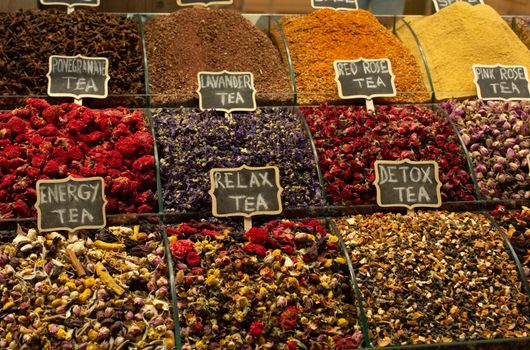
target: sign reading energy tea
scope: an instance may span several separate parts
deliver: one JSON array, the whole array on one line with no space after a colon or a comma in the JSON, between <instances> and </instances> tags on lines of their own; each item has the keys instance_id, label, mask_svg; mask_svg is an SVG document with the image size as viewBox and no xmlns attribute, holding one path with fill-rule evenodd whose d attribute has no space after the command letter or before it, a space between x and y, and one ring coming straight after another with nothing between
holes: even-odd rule
<instances>
[{"instance_id":1,"label":"sign reading energy tea","mask_svg":"<svg viewBox=\"0 0 530 350\"><path fill-rule=\"evenodd\" d=\"M527 68L523 66L486 65L478 65L473 65L474 77L474 82L477 87L477 93L479 98L485 100L530 100L530 85Z\"/></svg>"},{"instance_id":2,"label":"sign reading energy tea","mask_svg":"<svg viewBox=\"0 0 530 350\"><path fill-rule=\"evenodd\" d=\"M108 94L108 82L110 79L108 72L109 63L107 58L98 57L94 58L86 57L80 55L74 56L63 56L53 55L49 57L48 86L48 95L56 97L73 97L77 99L81 99L86 97L97 98L106 98Z\"/></svg>"},{"instance_id":3,"label":"sign reading energy tea","mask_svg":"<svg viewBox=\"0 0 530 350\"><path fill-rule=\"evenodd\" d=\"M330 8L338 10L355 10L359 8L358 5L358 1L356 0L311 0L311 4L313 8Z\"/></svg>"},{"instance_id":4,"label":"sign reading energy tea","mask_svg":"<svg viewBox=\"0 0 530 350\"><path fill-rule=\"evenodd\" d=\"M335 80L338 85L338 90L339 96L343 99L362 98L367 99L371 99L375 97L389 97L396 96L395 77L392 71L391 63L389 59L366 59L362 58L357 60L340 60L334 61L335 75Z\"/></svg>"},{"instance_id":5,"label":"sign reading energy tea","mask_svg":"<svg viewBox=\"0 0 530 350\"><path fill-rule=\"evenodd\" d=\"M209 193L212 197L212 211L214 216L218 217L239 216L250 217L256 215L272 215L282 213L281 193L283 189L280 184L279 177L279 170L276 166L260 167L253 167L243 166L239 168L215 168L210 171L210 175L211 187Z\"/></svg>"},{"instance_id":6,"label":"sign reading energy tea","mask_svg":"<svg viewBox=\"0 0 530 350\"><path fill-rule=\"evenodd\" d=\"M437 12L451 5L456 2L466 2L472 5L484 4L483 3L485 2L482 0L433 0L434 5L435 7L435 11Z\"/></svg>"},{"instance_id":7,"label":"sign reading energy tea","mask_svg":"<svg viewBox=\"0 0 530 350\"><path fill-rule=\"evenodd\" d=\"M60 0L62 1L56 0L40 0L40 3L44 5L62 5L71 7L78 6L89 6L96 7L100 5L100 0Z\"/></svg>"},{"instance_id":8,"label":"sign reading energy tea","mask_svg":"<svg viewBox=\"0 0 530 350\"><path fill-rule=\"evenodd\" d=\"M254 78L252 72L232 72L225 71L221 72L198 72L198 83L199 105L201 110L213 109L230 113L233 111L254 111L256 108L256 98L255 100L256 91L254 87Z\"/></svg>"},{"instance_id":9,"label":"sign reading energy tea","mask_svg":"<svg viewBox=\"0 0 530 350\"><path fill-rule=\"evenodd\" d=\"M177 0L177 5L180 6L186 6L201 5L205 6L214 5L229 5L233 4L233 0L212 0L210 1L206 0L202 1L192 0Z\"/></svg>"},{"instance_id":10,"label":"sign reading energy tea","mask_svg":"<svg viewBox=\"0 0 530 350\"><path fill-rule=\"evenodd\" d=\"M106 224L105 207L107 202L104 195L104 181L102 177L78 178L66 177L68 178L57 180L39 180L36 187L37 197L37 201L35 205L38 215L38 227L39 231L49 231L64 230L73 231L81 229L95 229L104 228Z\"/></svg>"},{"instance_id":11,"label":"sign reading energy tea","mask_svg":"<svg viewBox=\"0 0 530 350\"><path fill-rule=\"evenodd\" d=\"M375 162L375 172L376 176L374 184L377 190L377 202L380 207L404 207L411 209L418 207L440 207L442 203L440 190L442 185L439 179L439 167L436 161L411 161L407 159L402 161L384 161L379 160Z\"/></svg>"}]
</instances>

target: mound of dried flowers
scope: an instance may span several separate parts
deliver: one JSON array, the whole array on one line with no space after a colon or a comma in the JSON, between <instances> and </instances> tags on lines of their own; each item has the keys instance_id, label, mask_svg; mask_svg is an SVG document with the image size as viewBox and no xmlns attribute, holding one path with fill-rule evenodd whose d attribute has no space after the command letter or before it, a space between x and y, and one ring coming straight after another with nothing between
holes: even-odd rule
<instances>
[{"instance_id":1,"label":"mound of dried flowers","mask_svg":"<svg viewBox=\"0 0 530 350\"><path fill-rule=\"evenodd\" d=\"M141 112L128 110L123 108L99 110L94 110L74 104L49 105L45 100L28 99L26 105L15 110L0 113L0 218L35 216L36 182L40 179L55 179L64 178L70 175L76 177L102 176L105 181L105 192L108 203L106 209L108 213L119 213L152 212L156 205L155 196L155 160L153 154L154 140Z\"/></svg>"},{"instance_id":2,"label":"mound of dried flowers","mask_svg":"<svg viewBox=\"0 0 530 350\"><path fill-rule=\"evenodd\" d=\"M165 109L159 111L154 117L156 128L158 149L160 153L160 162L165 209L172 211L211 210L211 204L209 171L213 168L239 167L245 164L249 166L259 166L274 165L279 167L281 185L284 189L282 196L284 208L316 206L322 203L321 190L318 180L315 163L308 138L297 116L285 108L262 108L254 113L235 113L230 116L220 113L208 111Z\"/></svg>"},{"instance_id":3,"label":"mound of dried flowers","mask_svg":"<svg viewBox=\"0 0 530 350\"><path fill-rule=\"evenodd\" d=\"M193 222L169 229L168 233L173 235L170 247L175 261L178 299L184 349L251 349L260 348L289 350L314 348L332 350L356 349L362 343L363 337L358 325L354 293L351 286L345 259L337 242L338 238L328 233L317 219L303 222L272 221L261 228L253 228L245 233L223 224L207 222Z\"/></svg>"},{"instance_id":4,"label":"mound of dried flowers","mask_svg":"<svg viewBox=\"0 0 530 350\"><path fill-rule=\"evenodd\" d=\"M527 157L530 153L530 103L525 101L519 102L502 102L473 100L462 102L448 102L442 104L458 127L464 141L467 146L475 167L478 182L482 196L486 199L494 200L511 199L530 199L530 180Z\"/></svg>"},{"instance_id":5,"label":"mound of dried flowers","mask_svg":"<svg viewBox=\"0 0 530 350\"><path fill-rule=\"evenodd\" d=\"M442 190L442 201L467 201L475 199L472 179L467 170L467 163L457 136L447 120L441 118L430 109L420 106L377 106L375 114L360 107L329 107L323 106L318 108L302 108L312 132L319 156L319 161L327 184L326 191L332 204L349 205L374 204L376 196L374 164L375 160L436 160L440 167L440 179L443 185Z\"/></svg>"},{"instance_id":6,"label":"mound of dried flowers","mask_svg":"<svg viewBox=\"0 0 530 350\"><path fill-rule=\"evenodd\" d=\"M140 348L172 349L174 344L173 327L168 289L167 268L160 232L155 224L130 227L111 227L68 239L57 232L46 234L32 229L9 233L3 232L0 236L0 348L19 349L80 349L91 350Z\"/></svg>"},{"instance_id":7,"label":"mound of dried flowers","mask_svg":"<svg viewBox=\"0 0 530 350\"><path fill-rule=\"evenodd\" d=\"M501 205L495 210L493 212L493 216L500 226L504 228L518 257L523 265L526 275L530 277L530 208L525 207L520 211L506 211Z\"/></svg>"},{"instance_id":8,"label":"mound of dried flowers","mask_svg":"<svg viewBox=\"0 0 530 350\"><path fill-rule=\"evenodd\" d=\"M473 213L419 212L414 215L406 216L399 214L374 214L370 216L356 216L339 220L338 225L347 245L351 251L352 262L356 271L370 330L371 340L378 346L456 342L480 339L525 337L529 335L528 297L521 289L520 277L514 261L505 248L503 238L486 217Z\"/></svg>"}]
</instances>

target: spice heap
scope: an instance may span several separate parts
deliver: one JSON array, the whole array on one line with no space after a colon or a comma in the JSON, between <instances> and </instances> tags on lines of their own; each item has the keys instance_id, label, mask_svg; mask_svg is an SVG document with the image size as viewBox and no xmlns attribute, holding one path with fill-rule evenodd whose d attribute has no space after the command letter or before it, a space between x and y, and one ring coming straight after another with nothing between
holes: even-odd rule
<instances>
[{"instance_id":1,"label":"spice heap","mask_svg":"<svg viewBox=\"0 0 530 350\"><path fill-rule=\"evenodd\" d=\"M476 64L491 65L499 64L512 65L523 65L530 69L530 51L492 7L483 4L474 6L464 2L458 2L430 16L406 18L421 42L428 63L437 99L463 98L477 95L472 66ZM413 49L417 47L415 39L404 24L398 30L399 36L416 57L418 62L422 62L421 52Z\"/></svg>"},{"instance_id":2,"label":"spice heap","mask_svg":"<svg viewBox=\"0 0 530 350\"><path fill-rule=\"evenodd\" d=\"M351 205L372 204L376 203L376 190L373 184L375 177L374 164L376 160L436 160L440 168L439 178L443 185L441 191L443 201L469 201L475 199L474 186L470 175L466 169L467 165L465 157L457 136L447 120L438 115L431 110L421 106L378 106L375 112L369 112L359 107L322 107L316 108L302 108L311 130L319 157L319 161L327 184L326 191L332 204Z\"/></svg>"},{"instance_id":3,"label":"spice heap","mask_svg":"<svg viewBox=\"0 0 530 350\"><path fill-rule=\"evenodd\" d=\"M174 235L170 247L176 263L176 277L182 339L186 348L209 349L252 349L256 348L279 349L304 349L313 343L321 349L345 350L358 348L364 339L356 317L355 298L348 275L346 261L337 243L338 238L325 230L319 221L314 220L302 222L273 221L260 228L254 227L243 235L233 228L220 223L195 222L168 229L168 233Z\"/></svg>"},{"instance_id":4,"label":"spice heap","mask_svg":"<svg viewBox=\"0 0 530 350\"><path fill-rule=\"evenodd\" d=\"M395 102L420 102L429 100L430 96L422 80L420 69L413 56L403 44L369 12L364 10L352 11L336 11L329 9L322 9L302 17L285 17L281 21L287 40L296 75L296 86L300 104L316 104L339 100L337 85L334 79L335 75L333 64L334 60L353 60L361 58L371 59L380 58L388 58L391 62L398 94L396 98L386 99Z\"/></svg>"},{"instance_id":5,"label":"spice heap","mask_svg":"<svg viewBox=\"0 0 530 350\"><path fill-rule=\"evenodd\" d=\"M525 207L520 211L506 211L504 207L500 206L495 210L493 212L493 216L500 226L504 228L519 259L523 265L527 277L530 276L530 208Z\"/></svg>"},{"instance_id":6,"label":"spice heap","mask_svg":"<svg viewBox=\"0 0 530 350\"><path fill-rule=\"evenodd\" d=\"M166 105L179 105L183 103L197 103L197 73L201 71L213 71L252 72L254 76L254 84L257 91L256 98L260 104L283 102L292 102L293 96L287 66L283 63L279 52L267 35L238 13L232 10L187 8L174 12L167 16L158 16L151 19L146 25L145 31L149 66L150 89L155 103Z\"/></svg>"},{"instance_id":7,"label":"spice heap","mask_svg":"<svg viewBox=\"0 0 530 350\"><path fill-rule=\"evenodd\" d=\"M528 316L528 296L521 292L520 279L513 259L506 250L500 234L483 215L471 213L419 212L411 217L398 214L374 214L370 216L356 216L338 221L338 225L347 245L351 250L352 262L357 273L372 340L378 346L441 343L482 339L526 337L530 326Z\"/></svg>"},{"instance_id":8,"label":"spice heap","mask_svg":"<svg viewBox=\"0 0 530 350\"><path fill-rule=\"evenodd\" d=\"M128 110L123 108L99 110L94 110L74 104L49 105L46 101L28 98L26 106L0 114L0 218L25 217L35 216L34 205L36 201L36 181L42 179L60 179L68 176L79 177L100 176L104 178L108 213L141 213L152 212L156 206L155 193L155 180L153 148L154 142L152 135L147 126L142 112Z\"/></svg>"},{"instance_id":9,"label":"spice heap","mask_svg":"<svg viewBox=\"0 0 530 350\"><path fill-rule=\"evenodd\" d=\"M0 315L0 349L85 349L90 350L124 348L141 348L172 349L174 344L173 325L170 310L166 262L158 226L147 225L141 227L113 227L80 235L78 239L70 241L56 231L48 234L38 232L34 229L22 230L12 234L3 232L0 236L0 303L2 311Z\"/></svg>"},{"instance_id":10,"label":"spice heap","mask_svg":"<svg viewBox=\"0 0 530 350\"><path fill-rule=\"evenodd\" d=\"M213 168L235 168L245 165L254 167L272 165L278 166L280 171L280 183L283 188L282 199L284 208L315 206L322 204L321 191L316 172L316 167L308 137L301 125L297 115L291 113L285 108L263 108L254 113L235 113L227 115L209 111L163 109L154 115L157 136L165 209L170 211L211 210L211 204L209 171Z\"/></svg>"},{"instance_id":11,"label":"spice heap","mask_svg":"<svg viewBox=\"0 0 530 350\"><path fill-rule=\"evenodd\" d=\"M468 149L474 164L478 182L483 198L491 200L514 199L530 199L530 180L527 157L530 153L530 103L524 102L464 101L466 102L447 102L442 105L448 112L451 118L456 124Z\"/></svg>"},{"instance_id":12,"label":"spice heap","mask_svg":"<svg viewBox=\"0 0 530 350\"><path fill-rule=\"evenodd\" d=\"M0 41L0 75L2 79L0 86L0 95L8 96L25 95L46 95L47 85L48 60L50 55L66 55L70 56L81 55L92 57L106 57L109 61L109 95L129 95L145 93L142 45L137 23L123 16L77 11L70 14L52 11L28 11L0 15L0 30L2 34Z\"/></svg>"}]
</instances>

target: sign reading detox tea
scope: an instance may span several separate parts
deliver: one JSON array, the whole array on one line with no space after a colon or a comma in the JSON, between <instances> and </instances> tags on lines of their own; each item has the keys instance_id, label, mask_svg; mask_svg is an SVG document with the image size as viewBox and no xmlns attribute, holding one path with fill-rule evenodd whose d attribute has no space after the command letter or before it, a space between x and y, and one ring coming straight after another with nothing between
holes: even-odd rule
<instances>
[{"instance_id":1,"label":"sign reading detox tea","mask_svg":"<svg viewBox=\"0 0 530 350\"><path fill-rule=\"evenodd\" d=\"M63 56L53 55L49 57L48 86L48 95L58 97L73 97L79 99L87 97L96 98L106 98L108 94L108 82L110 79L108 72L109 62L107 58L98 57L92 58L79 55L75 56Z\"/></svg>"},{"instance_id":2,"label":"sign reading detox tea","mask_svg":"<svg viewBox=\"0 0 530 350\"><path fill-rule=\"evenodd\" d=\"M528 71L525 66L484 65L478 65L473 65L474 77L474 82L477 88L477 93L479 98L485 100L530 100L530 85Z\"/></svg>"},{"instance_id":3,"label":"sign reading detox tea","mask_svg":"<svg viewBox=\"0 0 530 350\"><path fill-rule=\"evenodd\" d=\"M44 5L62 5L71 7L78 6L89 6L96 7L100 5L100 0L64 0L58 1L60 0L40 0L40 3Z\"/></svg>"},{"instance_id":4,"label":"sign reading detox tea","mask_svg":"<svg viewBox=\"0 0 530 350\"><path fill-rule=\"evenodd\" d=\"M199 105L201 110L213 109L230 113L233 111L254 111L256 108L256 91L254 87L254 78L252 72L232 72L225 71L221 72L198 72L198 83Z\"/></svg>"},{"instance_id":5,"label":"sign reading detox tea","mask_svg":"<svg viewBox=\"0 0 530 350\"><path fill-rule=\"evenodd\" d=\"M439 179L438 170L438 164L434 161L422 161L416 162L408 160L400 161L383 161L379 160L375 162L375 172L376 176L374 184L377 190L377 202L380 207L404 207L411 209L418 207L440 207L442 203L440 189L442 185Z\"/></svg>"},{"instance_id":6,"label":"sign reading detox tea","mask_svg":"<svg viewBox=\"0 0 530 350\"><path fill-rule=\"evenodd\" d=\"M362 58L357 60L352 60L342 61L340 60L334 61L335 75L335 81L337 82L339 95L342 99L347 99L358 98L371 99L375 97L389 97L396 96L395 77L392 71L391 63L389 59L366 59Z\"/></svg>"},{"instance_id":7,"label":"sign reading detox tea","mask_svg":"<svg viewBox=\"0 0 530 350\"><path fill-rule=\"evenodd\" d=\"M279 170L276 166L258 167L253 167L243 166L239 168L215 168L210 171L210 175L211 187L209 193L212 198L212 209L213 215L217 217L238 216L250 217L254 215L272 215L282 213L281 193L283 190L279 181Z\"/></svg>"},{"instance_id":8,"label":"sign reading detox tea","mask_svg":"<svg viewBox=\"0 0 530 350\"><path fill-rule=\"evenodd\" d=\"M359 8L358 5L358 1L356 0L311 0L311 4L313 8L332 8L338 10L355 10Z\"/></svg>"},{"instance_id":9,"label":"sign reading detox tea","mask_svg":"<svg viewBox=\"0 0 530 350\"><path fill-rule=\"evenodd\" d=\"M107 202L104 196L104 181L102 177L78 178L66 177L68 178L57 180L38 180L36 189L37 195L37 201L35 206L38 214L38 227L39 231L49 231L64 230L73 231L81 229L93 229L104 228L106 224L105 207Z\"/></svg>"},{"instance_id":10,"label":"sign reading detox tea","mask_svg":"<svg viewBox=\"0 0 530 350\"><path fill-rule=\"evenodd\" d=\"M233 0L214 0L210 1L206 0L202 1L192 0L177 0L177 5L180 6L186 6L201 5L205 6L214 5L229 5L233 4Z\"/></svg>"},{"instance_id":11,"label":"sign reading detox tea","mask_svg":"<svg viewBox=\"0 0 530 350\"><path fill-rule=\"evenodd\" d=\"M483 3L485 2L482 0L433 0L434 5L435 7L435 11L437 12L457 2L466 2L472 5L484 4Z\"/></svg>"}]
</instances>

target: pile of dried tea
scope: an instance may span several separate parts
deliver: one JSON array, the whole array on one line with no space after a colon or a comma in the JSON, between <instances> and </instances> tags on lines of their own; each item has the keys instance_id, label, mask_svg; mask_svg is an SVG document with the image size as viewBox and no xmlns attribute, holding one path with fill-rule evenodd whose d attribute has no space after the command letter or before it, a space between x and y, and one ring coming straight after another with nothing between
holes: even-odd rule
<instances>
[{"instance_id":1,"label":"pile of dried tea","mask_svg":"<svg viewBox=\"0 0 530 350\"><path fill-rule=\"evenodd\" d=\"M222 9L210 10L195 8L187 8L173 13L168 16L153 17L146 25L145 31L149 65L150 92L154 95L153 100L156 104L177 105L190 102L197 99L197 73L201 71L217 71L250 72L254 73L254 82L257 93L257 100L262 103L289 102L294 99L287 66L282 63L279 50L266 35L249 21L235 11Z\"/></svg>"},{"instance_id":2,"label":"pile of dried tea","mask_svg":"<svg viewBox=\"0 0 530 350\"><path fill-rule=\"evenodd\" d=\"M363 297L363 303L370 327L370 338L378 346L442 343L483 339L525 337L529 335L528 296L522 292L521 279L514 260L505 247L501 234L484 215L472 213L418 212L414 215L388 214L359 215L339 220L338 227L351 253L352 262L356 271Z\"/></svg>"},{"instance_id":3,"label":"pile of dried tea","mask_svg":"<svg viewBox=\"0 0 530 350\"><path fill-rule=\"evenodd\" d=\"M425 53L434 85L437 100L469 97L477 95L472 68L473 64L492 65L496 64L515 65L523 65L530 69L530 52L508 25L498 14L494 9L487 5L481 5L473 6L464 2L458 2L429 17L416 17L406 18L418 37ZM406 26L402 25L398 31L399 36L407 47L412 51L419 63L423 61L419 51L413 49L417 47L416 41Z\"/></svg>"},{"instance_id":4,"label":"pile of dried tea","mask_svg":"<svg viewBox=\"0 0 530 350\"><path fill-rule=\"evenodd\" d=\"M429 100L430 96L422 80L421 71L412 54L402 43L369 12L363 10L353 11L336 11L328 9L323 9L302 17L284 17L281 22L284 29L296 74L296 86L300 104L318 104L324 102L330 102L339 100L337 85L334 79L335 75L333 64L334 60L345 60L387 58L391 61L398 95L390 100L396 102L421 102Z\"/></svg>"}]
</instances>

